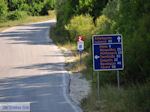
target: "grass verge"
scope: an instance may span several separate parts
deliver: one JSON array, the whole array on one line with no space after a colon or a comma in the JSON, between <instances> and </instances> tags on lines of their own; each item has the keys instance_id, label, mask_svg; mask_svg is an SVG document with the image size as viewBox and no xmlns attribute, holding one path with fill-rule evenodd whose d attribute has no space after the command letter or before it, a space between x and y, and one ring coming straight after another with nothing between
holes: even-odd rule
<instances>
[{"instance_id":1,"label":"grass verge","mask_svg":"<svg viewBox=\"0 0 150 112\"><path fill-rule=\"evenodd\" d=\"M149 112L150 110L149 103L150 105L150 94L149 96L150 91L150 87L149 85L150 83L146 83L145 85L134 86L136 85L130 86L132 87L118 89L117 87L109 85L104 85L106 86L101 87L100 92L100 101L97 100L96 90L96 86L92 85L94 86L92 91L88 98L84 99L81 104L83 104L82 105L84 112Z\"/></svg>"}]
</instances>

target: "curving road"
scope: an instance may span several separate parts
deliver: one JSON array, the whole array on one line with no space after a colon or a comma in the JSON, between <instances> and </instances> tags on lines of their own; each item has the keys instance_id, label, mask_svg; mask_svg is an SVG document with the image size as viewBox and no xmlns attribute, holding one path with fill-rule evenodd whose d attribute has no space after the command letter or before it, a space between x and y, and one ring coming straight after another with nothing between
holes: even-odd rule
<instances>
[{"instance_id":1,"label":"curving road","mask_svg":"<svg viewBox=\"0 0 150 112\"><path fill-rule=\"evenodd\" d=\"M67 93L68 74L64 67L64 57L58 47L53 44L51 39L48 38L48 34L50 25L56 21L46 21L48 22L43 22L14 27L4 31L0 33L0 102L31 102L31 112L81 112L80 108L74 105L70 100Z\"/></svg>"}]
</instances>

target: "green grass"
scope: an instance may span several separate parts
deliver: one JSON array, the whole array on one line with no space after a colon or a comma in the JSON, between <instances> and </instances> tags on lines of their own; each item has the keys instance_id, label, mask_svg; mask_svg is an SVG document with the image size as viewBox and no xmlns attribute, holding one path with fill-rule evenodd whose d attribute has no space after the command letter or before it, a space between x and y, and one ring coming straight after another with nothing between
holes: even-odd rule
<instances>
[{"instance_id":1,"label":"green grass","mask_svg":"<svg viewBox=\"0 0 150 112\"><path fill-rule=\"evenodd\" d=\"M82 106L84 110L84 112L150 112L150 83L148 83L144 85L135 86L134 84L132 87L128 87L119 89L117 87L109 85L105 85L104 87L101 87L100 92L100 101L96 100L98 99L97 96L96 92L97 92L96 86L93 85L93 88L91 94L87 97L89 98L84 99L82 103Z\"/></svg>"},{"instance_id":2,"label":"green grass","mask_svg":"<svg viewBox=\"0 0 150 112\"><path fill-rule=\"evenodd\" d=\"M0 31L1 31L10 27L21 25L23 25L27 23L39 22L48 20L53 19L57 18L56 17L55 12L53 11L49 11L49 15L47 16L27 16L27 17L23 19L17 20L11 21L13 20L8 20L4 22L0 22Z\"/></svg>"}]
</instances>

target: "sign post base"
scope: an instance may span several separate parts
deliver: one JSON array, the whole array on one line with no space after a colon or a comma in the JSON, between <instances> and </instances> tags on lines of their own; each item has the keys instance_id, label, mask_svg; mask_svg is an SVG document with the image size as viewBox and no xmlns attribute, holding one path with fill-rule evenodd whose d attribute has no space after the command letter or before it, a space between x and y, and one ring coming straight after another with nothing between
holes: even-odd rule
<instances>
[{"instance_id":1,"label":"sign post base","mask_svg":"<svg viewBox=\"0 0 150 112\"><path fill-rule=\"evenodd\" d=\"M117 70L117 79L118 89L120 89L120 79L119 70Z\"/></svg>"},{"instance_id":2,"label":"sign post base","mask_svg":"<svg viewBox=\"0 0 150 112\"><path fill-rule=\"evenodd\" d=\"M98 97L98 102L100 99L100 75L98 71L97 74L97 89L98 87L97 91Z\"/></svg>"}]
</instances>

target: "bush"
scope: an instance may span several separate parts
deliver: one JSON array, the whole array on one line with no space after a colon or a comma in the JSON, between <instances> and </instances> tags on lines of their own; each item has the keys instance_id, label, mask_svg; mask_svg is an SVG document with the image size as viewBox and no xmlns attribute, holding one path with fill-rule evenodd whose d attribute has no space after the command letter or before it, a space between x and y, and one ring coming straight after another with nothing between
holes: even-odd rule
<instances>
[{"instance_id":1,"label":"bush","mask_svg":"<svg viewBox=\"0 0 150 112\"><path fill-rule=\"evenodd\" d=\"M21 6L19 8L20 11L25 11L29 14L31 14L30 10L30 6L29 5L24 3L25 4L21 4Z\"/></svg>"},{"instance_id":2,"label":"bush","mask_svg":"<svg viewBox=\"0 0 150 112\"><path fill-rule=\"evenodd\" d=\"M39 3L34 2L33 5L30 6L30 11L33 16L37 16L41 14L39 13L41 13L44 6L44 3L41 2Z\"/></svg>"},{"instance_id":3,"label":"bush","mask_svg":"<svg viewBox=\"0 0 150 112\"><path fill-rule=\"evenodd\" d=\"M7 16L8 10L6 2L4 0L0 0L0 20L6 19L4 18Z\"/></svg>"},{"instance_id":4,"label":"bush","mask_svg":"<svg viewBox=\"0 0 150 112\"><path fill-rule=\"evenodd\" d=\"M57 27L60 32L64 30L65 28L64 27L67 23L68 25L68 23L73 15L74 13L73 9L74 7L73 8L72 4L70 0L67 1L61 0L61 2L57 2L56 6L57 16Z\"/></svg>"},{"instance_id":5,"label":"bush","mask_svg":"<svg viewBox=\"0 0 150 112\"><path fill-rule=\"evenodd\" d=\"M45 0L44 4L42 5L44 5L40 14L43 15L48 15L49 14L48 11L50 10L54 10L55 5L55 1L53 0Z\"/></svg>"},{"instance_id":6,"label":"bush","mask_svg":"<svg viewBox=\"0 0 150 112\"><path fill-rule=\"evenodd\" d=\"M95 28L92 17L88 15L79 15L81 16L76 16L71 19L69 24L65 26L66 30L68 30L70 35L70 37L72 41L76 41L77 40L77 36L81 35L85 37L85 45L84 43L85 50L89 50L87 49L91 47L91 38Z\"/></svg>"},{"instance_id":7,"label":"bush","mask_svg":"<svg viewBox=\"0 0 150 112\"><path fill-rule=\"evenodd\" d=\"M21 8L24 3L25 5L25 1L27 0L12 0L8 2L8 6L10 11L20 10L20 8Z\"/></svg>"},{"instance_id":8,"label":"bush","mask_svg":"<svg viewBox=\"0 0 150 112\"><path fill-rule=\"evenodd\" d=\"M81 16L76 16L71 19L69 24L65 26L66 30L68 30L73 41L74 40L75 40L78 35L82 35L86 37L86 38L91 37L91 36L93 33L94 26L93 21L91 16L87 15L79 15Z\"/></svg>"},{"instance_id":9,"label":"bush","mask_svg":"<svg viewBox=\"0 0 150 112\"><path fill-rule=\"evenodd\" d=\"M48 10L53 9L54 9L55 5L55 0L8 0L7 4L8 2L8 4L9 11L15 11L17 10L29 12L27 13L30 15L36 16L41 15L46 15L48 14Z\"/></svg>"},{"instance_id":10,"label":"bush","mask_svg":"<svg viewBox=\"0 0 150 112\"><path fill-rule=\"evenodd\" d=\"M133 36L125 40L126 42L124 47L125 49L125 63L126 67L125 71L124 78L126 82L134 82L132 83L142 82L142 83L146 81L150 80L150 72L149 68L150 64L149 59L150 61L150 45L149 47L150 39L149 37L150 33L149 27L150 23L149 24L150 17L149 15L145 15L145 16L140 18L139 22L137 22L138 26L136 30L135 32L134 30Z\"/></svg>"},{"instance_id":11,"label":"bush","mask_svg":"<svg viewBox=\"0 0 150 112\"><path fill-rule=\"evenodd\" d=\"M8 19L13 20L17 20L22 19L28 16L27 13L28 12L22 11L14 11L10 12L10 14L8 15Z\"/></svg>"},{"instance_id":12,"label":"bush","mask_svg":"<svg viewBox=\"0 0 150 112\"><path fill-rule=\"evenodd\" d=\"M98 19L97 17L96 23L96 27L95 34L106 34L111 33L112 30L111 29L112 22L109 18L104 15L100 16Z\"/></svg>"}]
</instances>

